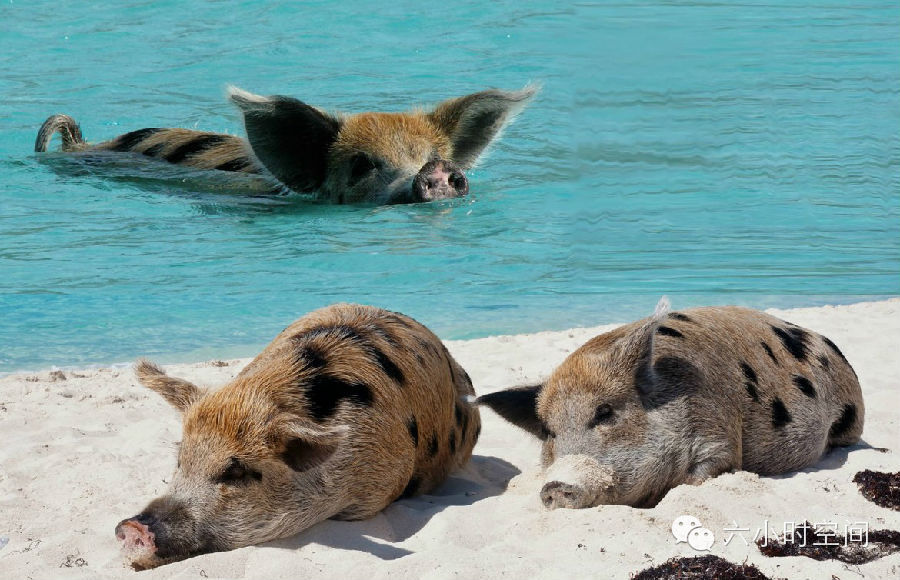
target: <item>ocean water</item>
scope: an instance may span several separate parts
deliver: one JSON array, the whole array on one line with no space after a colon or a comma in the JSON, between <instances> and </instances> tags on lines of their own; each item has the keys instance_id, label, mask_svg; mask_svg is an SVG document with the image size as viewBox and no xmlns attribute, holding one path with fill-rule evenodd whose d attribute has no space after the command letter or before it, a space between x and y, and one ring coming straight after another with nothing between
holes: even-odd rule
<instances>
[{"instance_id":1,"label":"ocean water","mask_svg":"<svg viewBox=\"0 0 900 580\"><path fill-rule=\"evenodd\" d=\"M896 2L649 2L578 4L550 2L449 2L436 11L419 2L29 2L14 0L0 6L0 371L127 361L143 355L167 361L252 355L290 322L314 308L340 301L370 303L411 314L447 340L621 321L650 313L660 295L667 294L675 307L730 303L761 307L842 303L900 294L900 4ZM146 162L96 166L73 163L65 156L32 154L35 133L46 116L63 111L79 120L86 138L95 142L150 125L241 133L240 120L223 96L229 82L261 94L289 94L331 111L402 110L493 86L512 89L538 81L544 88L470 176L472 195L452 202L386 207L327 206L296 197L269 199L235 196L213 178Z\"/></svg>"}]
</instances>

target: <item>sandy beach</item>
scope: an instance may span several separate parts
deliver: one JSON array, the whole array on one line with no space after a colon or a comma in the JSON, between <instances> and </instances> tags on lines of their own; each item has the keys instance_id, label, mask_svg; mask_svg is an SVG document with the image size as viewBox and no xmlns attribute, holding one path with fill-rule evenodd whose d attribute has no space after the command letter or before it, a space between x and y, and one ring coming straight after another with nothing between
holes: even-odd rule
<instances>
[{"instance_id":1,"label":"sandy beach","mask_svg":"<svg viewBox=\"0 0 900 580\"><path fill-rule=\"evenodd\" d=\"M0 575L4 578L223 578L501 578L625 578L674 557L712 554L736 563L750 562L771 578L888 578L900 575L900 552L857 567L836 561L820 562L803 557L767 558L751 541L760 528L779 535L789 522L833 523L840 532L848 526L900 530L900 512L876 506L861 495L852 479L861 470L900 472L900 398L897 349L900 344L900 298L851 305L767 312L824 334L838 344L859 375L866 406L865 430L861 444L829 453L815 468L779 477L762 477L746 472L725 474L698 486L678 486L651 510L612 505L582 510L546 510L537 497L541 484L538 441L514 428L487 409L482 410L483 430L471 462L432 494L396 502L373 519L360 522L327 521L291 538L229 552L209 554L138 573L125 566L113 530L118 521L134 514L165 489L175 465L174 443L180 440L180 418L159 396L139 386L130 367L47 371L11 375L0 379ZM479 394L541 380L584 340L615 327L611 326L446 342L453 355L469 373ZM166 366L168 372L206 386L220 386L236 374L249 359ZM700 552L673 537L670 527L676 516L692 515L716 536L709 552Z\"/></svg>"}]
</instances>

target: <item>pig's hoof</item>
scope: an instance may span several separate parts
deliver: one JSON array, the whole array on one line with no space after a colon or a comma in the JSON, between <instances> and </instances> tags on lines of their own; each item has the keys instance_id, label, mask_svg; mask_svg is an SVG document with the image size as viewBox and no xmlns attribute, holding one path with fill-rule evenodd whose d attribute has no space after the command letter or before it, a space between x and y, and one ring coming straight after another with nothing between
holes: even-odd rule
<instances>
[{"instance_id":1,"label":"pig's hoof","mask_svg":"<svg viewBox=\"0 0 900 580\"><path fill-rule=\"evenodd\" d=\"M590 503L584 490L577 486L557 481L553 481L544 485L541 492L541 498L545 506L550 509L563 508L577 509L579 508L588 507Z\"/></svg>"}]
</instances>

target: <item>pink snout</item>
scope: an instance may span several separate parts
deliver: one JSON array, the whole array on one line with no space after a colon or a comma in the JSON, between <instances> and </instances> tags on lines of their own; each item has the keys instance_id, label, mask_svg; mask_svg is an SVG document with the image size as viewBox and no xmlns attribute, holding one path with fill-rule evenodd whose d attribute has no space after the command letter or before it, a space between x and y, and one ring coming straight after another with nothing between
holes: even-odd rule
<instances>
[{"instance_id":1,"label":"pink snout","mask_svg":"<svg viewBox=\"0 0 900 580\"><path fill-rule=\"evenodd\" d=\"M412 184L412 196L415 201L430 201L440 199L466 196L469 188L467 179L462 169L451 161L437 159L428 162L423 166L415 177Z\"/></svg>"},{"instance_id":2,"label":"pink snout","mask_svg":"<svg viewBox=\"0 0 900 580\"><path fill-rule=\"evenodd\" d=\"M117 525L115 531L117 539L122 543L122 548L134 557L144 555L148 556L154 554L157 550L155 543L155 535L146 524L140 522L136 519L132 519L124 520Z\"/></svg>"}]
</instances>

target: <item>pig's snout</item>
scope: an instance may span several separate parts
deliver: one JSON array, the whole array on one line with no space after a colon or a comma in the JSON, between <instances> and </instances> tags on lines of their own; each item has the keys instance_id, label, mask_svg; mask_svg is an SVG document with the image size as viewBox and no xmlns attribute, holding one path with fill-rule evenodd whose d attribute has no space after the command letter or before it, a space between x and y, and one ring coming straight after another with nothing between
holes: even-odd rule
<instances>
[{"instance_id":1,"label":"pig's snout","mask_svg":"<svg viewBox=\"0 0 900 580\"><path fill-rule=\"evenodd\" d=\"M558 458L547 470L547 481L540 493L543 504L550 509L563 508L578 509L595 505L614 488L614 476L612 470L599 464L594 458L584 455L566 455Z\"/></svg>"},{"instance_id":2,"label":"pig's snout","mask_svg":"<svg viewBox=\"0 0 900 580\"><path fill-rule=\"evenodd\" d=\"M576 508L590 507L589 494L585 489L578 486L557 481L553 481L544 485L541 491L541 498L545 506L550 509L563 508L578 509Z\"/></svg>"},{"instance_id":3,"label":"pig's snout","mask_svg":"<svg viewBox=\"0 0 900 580\"><path fill-rule=\"evenodd\" d=\"M185 503L166 497L153 500L140 514L122 521L116 526L115 533L134 569L146 569L197 554L216 551L217 546L211 539L204 535L202 529L190 514Z\"/></svg>"},{"instance_id":4,"label":"pig's snout","mask_svg":"<svg viewBox=\"0 0 900 580\"><path fill-rule=\"evenodd\" d=\"M417 201L429 201L448 198L461 197L467 195L469 188L467 179L462 169L451 161L439 159L430 161L423 166L413 180L412 185L412 198Z\"/></svg>"},{"instance_id":5,"label":"pig's snout","mask_svg":"<svg viewBox=\"0 0 900 580\"><path fill-rule=\"evenodd\" d=\"M131 555L133 559L139 558L143 556L150 556L156 553L157 549L155 541L155 535L150 526L155 519L145 514L141 514L132 518L124 520L117 525L115 529L116 536L122 544L123 549Z\"/></svg>"}]
</instances>

